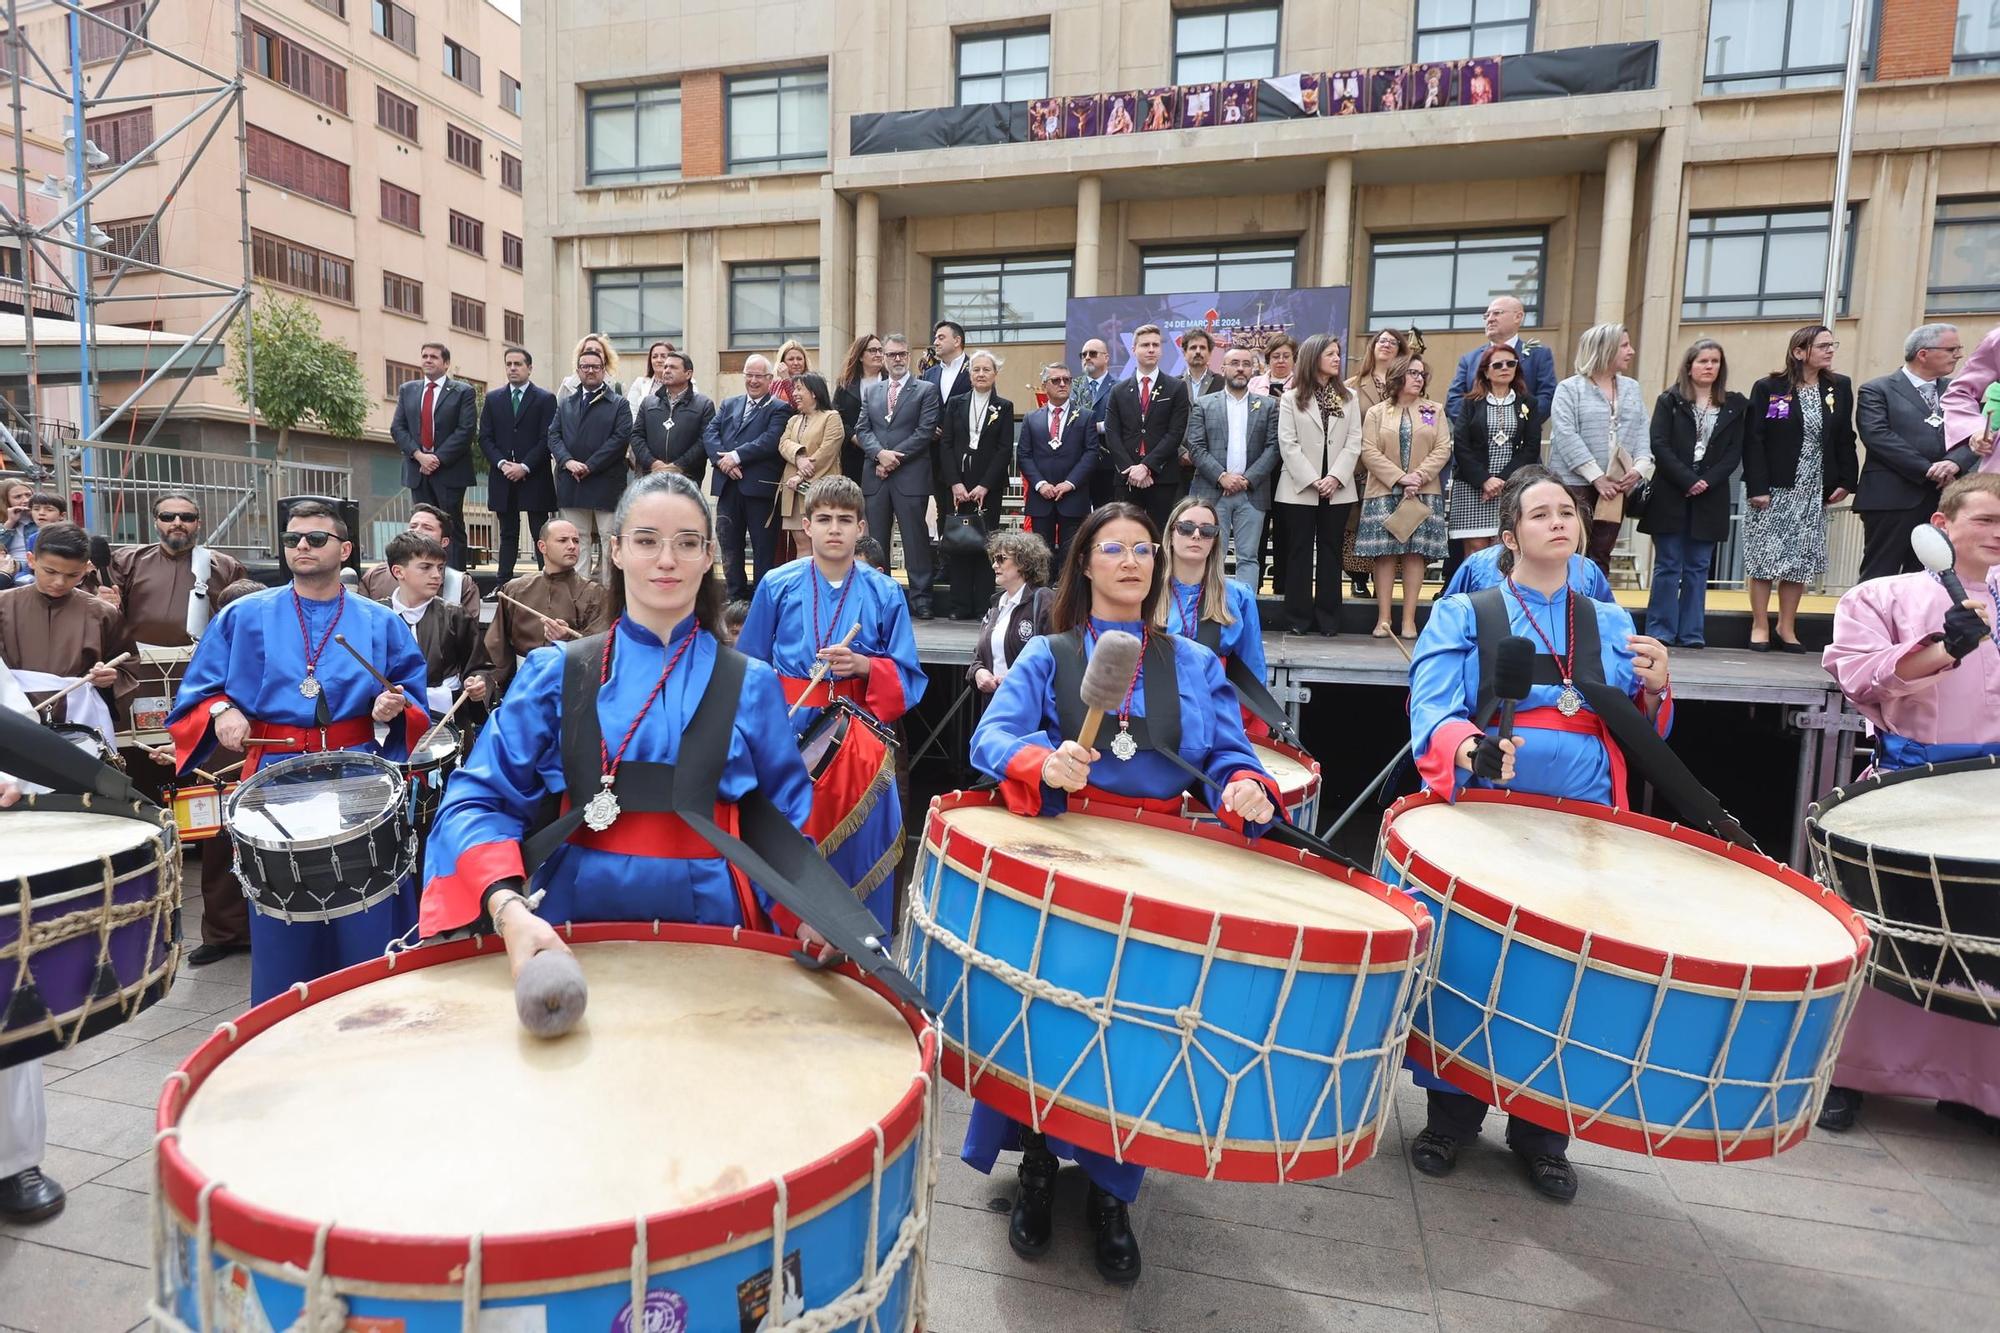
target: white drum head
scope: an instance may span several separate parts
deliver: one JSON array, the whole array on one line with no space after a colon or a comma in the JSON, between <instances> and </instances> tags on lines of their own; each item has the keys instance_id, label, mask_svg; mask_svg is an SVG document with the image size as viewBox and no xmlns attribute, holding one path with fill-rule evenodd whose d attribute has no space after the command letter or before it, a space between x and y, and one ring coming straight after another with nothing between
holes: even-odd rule
<instances>
[{"instance_id":1,"label":"white drum head","mask_svg":"<svg viewBox=\"0 0 2000 1333\"><path fill-rule=\"evenodd\" d=\"M1253 743L1252 749L1265 770L1277 783L1281 791L1288 794L1305 792L1313 783L1313 775L1310 769L1289 754Z\"/></svg>"},{"instance_id":2,"label":"white drum head","mask_svg":"<svg viewBox=\"0 0 2000 1333\"><path fill-rule=\"evenodd\" d=\"M128 852L159 836L159 828L137 819L108 815L25 809L8 812L0 826L5 833L8 853L7 878L32 877L96 861L100 857Z\"/></svg>"},{"instance_id":3,"label":"white drum head","mask_svg":"<svg viewBox=\"0 0 2000 1333\"><path fill-rule=\"evenodd\" d=\"M181 1120L180 1145L195 1168L251 1202L304 1220L399 1234L520 1234L617 1222L713 1200L802 1167L866 1132L906 1094L921 1065L917 1039L891 1004L847 977L812 974L785 957L722 946L620 942L575 946L591 992L580 1028L555 1042L531 1037L518 1024L506 958L499 953L394 974L304 1009L230 1054L194 1094Z\"/></svg>"},{"instance_id":4,"label":"white drum head","mask_svg":"<svg viewBox=\"0 0 2000 1333\"><path fill-rule=\"evenodd\" d=\"M1416 853L1451 876L1538 914L1619 941L1717 962L1778 966L1823 964L1854 955L1856 944L1841 921L1814 900L1779 881L1713 853L1611 821L1526 806L1470 802L1418 806L1397 817L1393 827Z\"/></svg>"},{"instance_id":5,"label":"white drum head","mask_svg":"<svg viewBox=\"0 0 2000 1333\"><path fill-rule=\"evenodd\" d=\"M2000 815L2000 766L1913 778L1882 786L1823 810L1817 821L1825 831L1873 847L1940 857L2000 861L2000 832L1991 821Z\"/></svg>"},{"instance_id":6,"label":"white drum head","mask_svg":"<svg viewBox=\"0 0 2000 1333\"><path fill-rule=\"evenodd\" d=\"M1015 815L998 806L966 806L944 812L943 821L984 846L1109 888L1209 913L1218 912L1259 920L1335 930L1410 931L1410 921L1390 904L1291 861L1269 857L1200 836L1116 819L1074 814L1036 819Z\"/></svg>"}]
</instances>

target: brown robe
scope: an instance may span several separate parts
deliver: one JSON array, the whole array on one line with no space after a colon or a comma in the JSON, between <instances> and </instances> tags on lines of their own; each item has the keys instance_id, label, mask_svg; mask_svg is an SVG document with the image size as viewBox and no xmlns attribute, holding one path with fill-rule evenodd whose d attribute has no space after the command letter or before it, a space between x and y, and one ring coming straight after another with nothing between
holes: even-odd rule
<instances>
[{"instance_id":1,"label":"brown robe","mask_svg":"<svg viewBox=\"0 0 2000 1333\"><path fill-rule=\"evenodd\" d=\"M360 578L360 587L363 595L373 600L386 604L397 586L389 566L384 562L366 571ZM476 624L479 620L481 599L478 587L471 574L463 571L463 583L458 601L461 608Z\"/></svg>"},{"instance_id":2,"label":"brown robe","mask_svg":"<svg viewBox=\"0 0 2000 1333\"><path fill-rule=\"evenodd\" d=\"M501 589L505 596L496 600L496 612L486 631L485 648L492 665L492 681L495 691L503 691L517 669L519 658L548 643L540 618L513 605L510 598L571 626L580 635L596 634L609 626L607 589L571 570L559 575L536 573L516 578Z\"/></svg>"},{"instance_id":3,"label":"brown robe","mask_svg":"<svg viewBox=\"0 0 2000 1333\"><path fill-rule=\"evenodd\" d=\"M486 656L478 616L467 616L460 607L443 602L441 598L434 598L427 604L423 615L412 628L427 665L427 684L435 688L454 675L464 680L486 667ZM402 612L392 600L385 598L382 603L401 617Z\"/></svg>"},{"instance_id":4,"label":"brown robe","mask_svg":"<svg viewBox=\"0 0 2000 1333\"><path fill-rule=\"evenodd\" d=\"M188 605L193 586L192 551L175 556L157 544L121 548L114 552L110 564L111 586L120 593L122 614L134 643L179 648L193 643L186 631ZM129 715L135 699L172 700L185 663L147 662L137 656L122 667L116 692L120 727L130 727L135 720ZM211 548L207 593L212 619L224 588L246 575L245 567L233 557ZM156 728L151 717L143 719Z\"/></svg>"},{"instance_id":5,"label":"brown robe","mask_svg":"<svg viewBox=\"0 0 2000 1333\"><path fill-rule=\"evenodd\" d=\"M131 641L120 611L78 589L59 599L51 599L31 584L0 592L0 659L13 668L79 678L97 664L131 650ZM39 704L51 692L30 693L30 701ZM59 707L54 711L65 714L67 708Z\"/></svg>"}]
</instances>

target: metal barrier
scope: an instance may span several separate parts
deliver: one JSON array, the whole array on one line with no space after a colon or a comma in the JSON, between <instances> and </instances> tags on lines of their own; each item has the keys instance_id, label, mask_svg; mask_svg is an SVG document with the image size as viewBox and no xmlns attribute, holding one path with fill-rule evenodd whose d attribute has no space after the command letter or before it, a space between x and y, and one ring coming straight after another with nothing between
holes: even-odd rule
<instances>
[{"instance_id":1,"label":"metal barrier","mask_svg":"<svg viewBox=\"0 0 2000 1333\"><path fill-rule=\"evenodd\" d=\"M170 493L186 494L200 505L204 519L204 539L210 547L251 562L276 558L278 497L299 494L351 495L352 475L348 468L248 456L198 453L178 449L65 439L56 452L58 488L74 502L80 497L86 528L116 544L145 543L156 539L152 514L157 497Z\"/></svg>"}]
</instances>

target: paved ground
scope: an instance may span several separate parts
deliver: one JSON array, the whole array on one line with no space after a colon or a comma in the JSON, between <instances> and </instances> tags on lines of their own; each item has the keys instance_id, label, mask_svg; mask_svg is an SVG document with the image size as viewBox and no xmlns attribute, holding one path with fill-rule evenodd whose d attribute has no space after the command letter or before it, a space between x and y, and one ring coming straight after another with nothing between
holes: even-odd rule
<instances>
[{"instance_id":1,"label":"paved ground","mask_svg":"<svg viewBox=\"0 0 2000 1333\"><path fill-rule=\"evenodd\" d=\"M989 1180L944 1154L931 1249L932 1329L944 1333L1227 1330L1231 1333L1289 1333L1293 1330L1610 1330L1643 1328L1794 1333L1809 1329L1960 1333L1995 1327L2000 1291L2000 1143L1936 1116L1927 1105L1872 1099L1849 1135L1817 1137L1773 1162L1743 1166L1662 1164L1585 1145L1575 1151L1583 1186L1573 1206L1545 1205L1527 1191L1510 1156L1491 1141L1466 1154L1449 1182L1422 1178L1408 1166L1403 1145L1421 1124L1421 1096L1404 1087L1388 1144L1373 1162L1329 1183L1278 1188L1212 1184L1155 1174L1135 1212L1147 1273L1129 1293L1105 1287L1088 1263L1080 1176L1066 1171L1058 1201L1058 1243L1041 1263L1018 1261L1004 1239L1012 1169ZM139 1324L146 1289L148 1152L153 1108L163 1076L248 997L245 957L182 975L171 995L137 1020L46 1063L51 1145L45 1167L71 1190L66 1214L38 1228L0 1228L0 1329L37 1333L123 1333ZM966 1105L955 1095L944 1116L944 1139L955 1149Z\"/></svg>"}]
</instances>

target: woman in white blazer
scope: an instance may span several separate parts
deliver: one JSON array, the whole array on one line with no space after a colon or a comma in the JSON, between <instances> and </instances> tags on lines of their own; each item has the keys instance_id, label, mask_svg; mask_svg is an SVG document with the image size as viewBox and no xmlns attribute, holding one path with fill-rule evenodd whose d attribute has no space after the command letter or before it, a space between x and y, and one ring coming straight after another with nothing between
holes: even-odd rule
<instances>
[{"instance_id":1,"label":"woman in white blazer","mask_svg":"<svg viewBox=\"0 0 2000 1333\"><path fill-rule=\"evenodd\" d=\"M1323 333L1309 338L1301 349L1293 379L1280 398L1279 439L1281 466L1275 480L1273 500L1281 508L1287 553L1284 599L1288 635L1338 635L1343 591L1342 543L1352 507L1359 501L1354 478L1360 449L1360 413L1354 394L1341 382L1342 352L1338 336Z\"/></svg>"}]
</instances>

